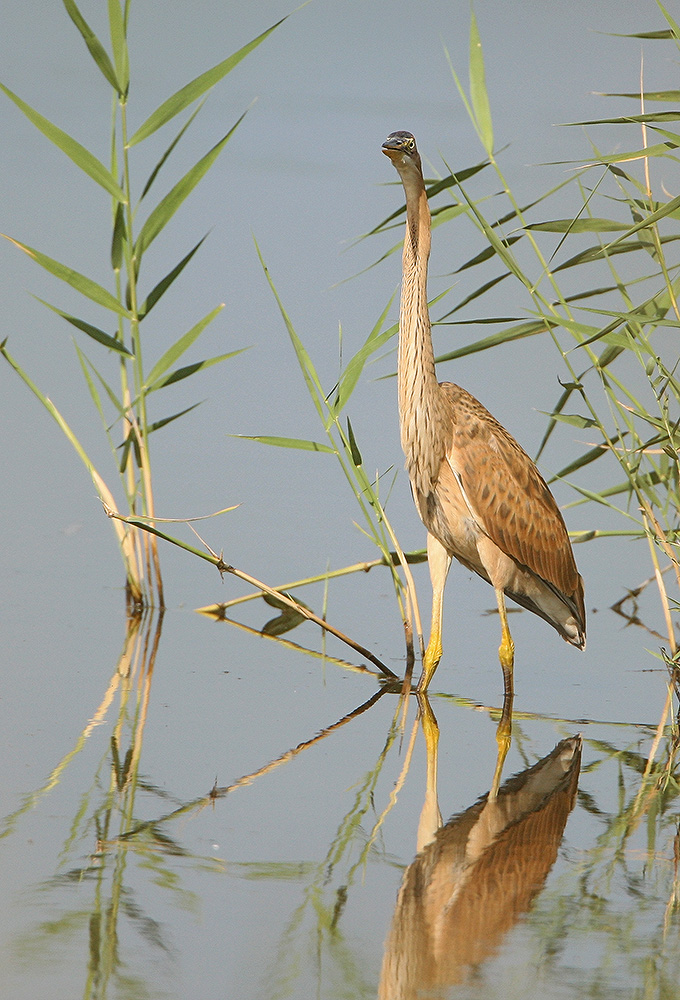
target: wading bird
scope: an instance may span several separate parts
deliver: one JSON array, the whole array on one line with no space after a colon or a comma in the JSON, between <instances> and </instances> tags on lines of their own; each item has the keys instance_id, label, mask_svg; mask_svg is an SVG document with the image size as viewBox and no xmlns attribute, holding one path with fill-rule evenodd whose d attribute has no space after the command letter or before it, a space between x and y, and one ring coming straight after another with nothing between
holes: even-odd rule
<instances>
[{"instance_id":1,"label":"wading bird","mask_svg":"<svg viewBox=\"0 0 680 1000\"><path fill-rule=\"evenodd\" d=\"M399 173L407 199L399 328L398 393L401 438L416 508L427 530L427 551L433 594L431 631L417 690L426 691L442 655L443 594L452 556L495 588L502 633L499 655L504 677L505 700L499 735L509 738L513 691L514 644L508 627L505 596L550 623L565 640L582 650L585 646L585 615L583 582L577 568L563 518L552 495L534 463L513 438L473 396L455 384L437 382L427 297L427 271L431 239L430 214L420 159L413 134L400 130L389 135L382 148Z\"/></svg>"}]
</instances>

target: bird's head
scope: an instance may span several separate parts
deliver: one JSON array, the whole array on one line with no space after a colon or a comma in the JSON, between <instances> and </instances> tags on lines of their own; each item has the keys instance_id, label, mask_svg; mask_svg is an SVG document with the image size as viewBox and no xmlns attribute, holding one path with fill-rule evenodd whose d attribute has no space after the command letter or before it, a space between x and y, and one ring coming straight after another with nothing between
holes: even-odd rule
<instances>
[{"instance_id":1,"label":"bird's head","mask_svg":"<svg viewBox=\"0 0 680 1000\"><path fill-rule=\"evenodd\" d=\"M409 173L415 169L422 177L422 169L420 156L417 149L414 136L408 131L395 131L388 136L382 146L383 153L388 156L401 175Z\"/></svg>"}]
</instances>

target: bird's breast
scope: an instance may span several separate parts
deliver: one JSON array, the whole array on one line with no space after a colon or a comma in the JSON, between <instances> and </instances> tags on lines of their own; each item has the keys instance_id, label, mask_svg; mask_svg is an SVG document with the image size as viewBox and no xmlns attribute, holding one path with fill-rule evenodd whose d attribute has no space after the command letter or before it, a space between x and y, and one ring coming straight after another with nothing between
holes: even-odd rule
<instances>
[{"instance_id":1,"label":"bird's breast","mask_svg":"<svg viewBox=\"0 0 680 1000\"><path fill-rule=\"evenodd\" d=\"M447 464L443 463L435 487L427 494L420 493L414 488L414 496L419 514L426 528L446 549L449 553L481 575L486 576L479 557L478 544L483 532L470 511L457 482Z\"/></svg>"}]
</instances>

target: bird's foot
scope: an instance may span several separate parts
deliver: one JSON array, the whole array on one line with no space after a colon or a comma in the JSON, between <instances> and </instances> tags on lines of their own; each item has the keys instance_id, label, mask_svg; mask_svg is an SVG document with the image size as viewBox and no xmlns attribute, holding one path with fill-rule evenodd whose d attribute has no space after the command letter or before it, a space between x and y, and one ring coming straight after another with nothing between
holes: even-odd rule
<instances>
[{"instance_id":1,"label":"bird's foot","mask_svg":"<svg viewBox=\"0 0 680 1000\"><path fill-rule=\"evenodd\" d=\"M442 655L443 650L440 642L431 639L424 655L422 672L417 687L417 692L421 693L425 692L436 670Z\"/></svg>"}]
</instances>

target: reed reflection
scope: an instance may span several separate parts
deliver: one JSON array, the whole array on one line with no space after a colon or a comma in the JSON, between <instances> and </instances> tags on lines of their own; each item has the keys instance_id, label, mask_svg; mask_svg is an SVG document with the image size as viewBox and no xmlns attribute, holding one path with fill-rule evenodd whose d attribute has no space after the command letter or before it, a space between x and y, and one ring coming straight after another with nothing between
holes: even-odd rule
<instances>
[{"instance_id":1,"label":"reed reflection","mask_svg":"<svg viewBox=\"0 0 680 1000\"><path fill-rule=\"evenodd\" d=\"M418 855L405 872L385 949L379 989L379 1000L412 1000L444 996L449 986L466 982L478 966L495 953L505 937L539 892L555 860L567 819L575 803L581 756L581 735L561 741L543 760L505 782L495 796L487 795L442 826L436 791L436 721L426 698L421 704L421 716L428 752L426 794L418 832Z\"/></svg>"}]
</instances>

